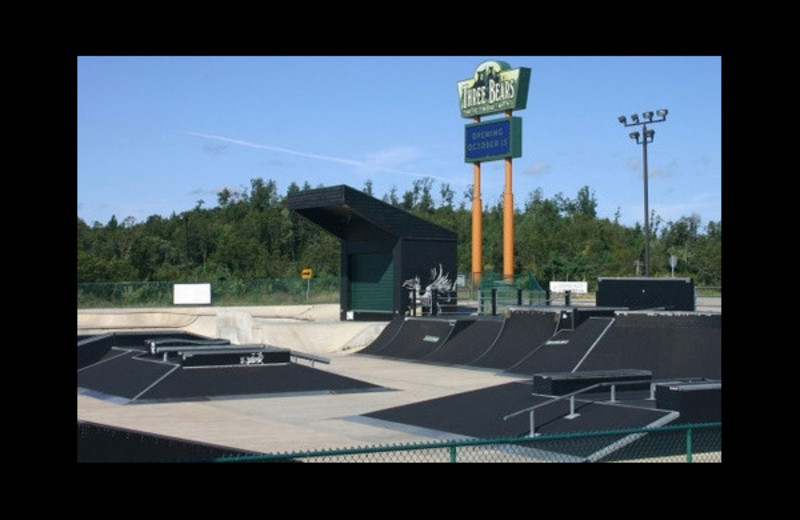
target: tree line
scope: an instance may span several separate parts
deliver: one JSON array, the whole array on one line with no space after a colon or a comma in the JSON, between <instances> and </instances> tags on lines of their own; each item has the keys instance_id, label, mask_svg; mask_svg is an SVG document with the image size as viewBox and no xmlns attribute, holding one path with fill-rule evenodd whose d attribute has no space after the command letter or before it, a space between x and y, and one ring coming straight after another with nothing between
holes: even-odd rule
<instances>
[{"instance_id":1,"label":"tree line","mask_svg":"<svg viewBox=\"0 0 800 520\"><path fill-rule=\"evenodd\" d=\"M165 217L154 214L141 223L129 216L120 223L114 215L105 225L97 221L89 225L79 217L77 236L77 283L146 281L207 282L222 280L298 277L303 268L312 268L315 276L340 275L340 241L287 208L287 200L294 193L312 188L307 182L300 186L293 181L282 196L275 180L252 179L249 188L237 192L226 189L218 194L216 207L205 208L205 201L199 199L193 209ZM560 193L547 199L539 188L528 194L522 207L515 210L515 274L532 274L544 288L551 281L587 281L593 291L598 277L644 276L644 231L641 224L629 227L619 224L619 210L613 220L597 218L597 201L588 186L582 187L573 199ZM677 260L674 276L692 278L696 286L721 287L721 220L701 225L700 216L693 214L667 223L651 210L650 227L650 275L655 277L672 276L671 256ZM365 182L362 192L457 233L457 259L458 273L471 273L472 186L467 188L459 202L448 184L437 185L428 177L415 180L410 188L401 193L394 187L380 198L372 192L372 181ZM502 273L503 230L503 208L501 202L483 208L483 265L486 272Z\"/></svg>"}]
</instances>

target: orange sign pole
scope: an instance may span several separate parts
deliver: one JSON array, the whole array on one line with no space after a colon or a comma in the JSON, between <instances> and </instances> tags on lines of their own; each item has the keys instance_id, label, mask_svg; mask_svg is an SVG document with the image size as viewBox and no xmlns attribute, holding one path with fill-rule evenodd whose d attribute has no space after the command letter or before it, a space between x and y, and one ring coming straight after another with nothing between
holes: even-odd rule
<instances>
[{"instance_id":1,"label":"orange sign pole","mask_svg":"<svg viewBox=\"0 0 800 520\"><path fill-rule=\"evenodd\" d=\"M514 212L512 182L512 159L509 157L505 159L505 182L504 205L504 236L503 261L504 279L509 280L513 280L514 272ZM511 117L512 112L510 110L505 112L507 117Z\"/></svg>"},{"instance_id":2,"label":"orange sign pole","mask_svg":"<svg viewBox=\"0 0 800 520\"><path fill-rule=\"evenodd\" d=\"M481 188L481 166L479 161L473 164L473 174L474 178L473 187L474 191L472 205L472 274L473 284L479 284L481 279L482 269L482 211ZM474 116L474 123L480 123L480 116Z\"/></svg>"}]
</instances>

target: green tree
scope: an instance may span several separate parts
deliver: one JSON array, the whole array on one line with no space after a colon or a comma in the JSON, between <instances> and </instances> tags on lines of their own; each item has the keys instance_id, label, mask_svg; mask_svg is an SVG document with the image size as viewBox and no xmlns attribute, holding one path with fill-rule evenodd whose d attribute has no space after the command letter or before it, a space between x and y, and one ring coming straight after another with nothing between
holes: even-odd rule
<instances>
[{"instance_id":1,"label":"green tree","mask_svg":"<svg viewBox=\"0 0 800 520\"><path fill-rule=\"evenodd\" d=\"M156 214L138 223L130 216L119 224L115 215L104 225L96 221L90 226L79 218L77 225L77 277L80 282L170 280L174 281L285 277L295 277L302 268L311 267L317 275L340 273L340 240L288 209L288 196L311 188L310 184L289 183L285 197L280 197L275 180L251 179L249 190L223 189L218 195L218 206L206 209L202 200L190 210L164 218ZM592 287L599 276L634 276L637 262L643 261L644 233L640 223L628 228L619 224L619 210L612 221L597 218L598 203L588 186L583 186L573 200L561 193L547 199L539 188L528 194L520 210L515 210L515 272L532 272L542 286L554 279L585 279ZM653 211L651 222L651 275L669 276L669 255L680 258L676 275L692 277L699 286L721 286L721 220L701 228L699 216L691 215L666 224ZM439 206L433 198L433 181L429 178L417 178L399 201L395 185L382 200L457 233L457 271L464 273L471 272L472 228L472 186L467 188L457 209L453 203L454 195L448 183L439 185ZM483 264L485 271L501 272L503 264L503 201L496 201L483 207ZM366 182L365 191L372 191L372 182Z\"/></svg>"}]
</instances>

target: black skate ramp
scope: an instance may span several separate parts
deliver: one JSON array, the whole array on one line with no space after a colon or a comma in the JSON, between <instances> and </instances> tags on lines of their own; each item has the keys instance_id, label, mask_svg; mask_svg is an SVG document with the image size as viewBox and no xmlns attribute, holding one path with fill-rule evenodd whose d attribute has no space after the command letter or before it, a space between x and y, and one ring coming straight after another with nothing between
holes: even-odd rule
<instances>
[{"instance_id":1,"label":"black skate ramp","mask_svg":"<svg viewBox=\"0 0 800 520\"><path fill-rule=\"evenodd\" d=\"M518 363L555 334L559 326L560 314L559 310L535 309L510 309L500 334L494 344L484 353L476 359L467 364L478 367L506 370Z\"/></svg>"},{"instance_id":2,"label":"black skate ramp","mask_svg":"<svg viewBox=\"0 0 800 520\"><path fill-rule=\"evenodd\" d=\"M258 454L251 451L172 437L85 421L77 420L77 463L109 463L186 462L209 461L227 457L235 457Z\"/></svg>"},{"instance_id":3,"label":"black skate ramp","mask_svg":"<svg viewBox=\"0 0 800 520\"><path fill-rule=\"evenodd\" d=\"M379 356L407 360L419 360L432 353L444 344L453 331L457 320L447 319L406 317L403 325L388 343L374 353Z\"/></svg>"},{"instance_id":4,"label":"black skate ramp","mask_svg":"<svg viewBox=\"0 0 800 520\"><path fill-rule=\"evenodd\" d=\"M388 427L422 428L447 434L478 438L527 436L530 432L530 408L545 403L541 408L537 408L535 426L537 434L573 433L656 426L681 421L681 414L693 416L698 422L719 420L721 387L721 315L673 312L614 311L612 316L589 316L573 328L554 329L565 324L558 311L513 311L505 319L496 340L489 350L467 366L501 367L508 363L508 372L529 377L544 373L574 374L632 369L650 373L661 394L666 386L689 390L695 385L717 387L702 394L674 391L672 399L694 397L701 404L663 405L669 401L662 397L658 407L648 390L623 385L616 391L617 399L611 400L608 387L578 393L575 398L575 414L571 413L569 399L535 392L530 380L511 383L370 413L363 417L385 422ZM457 345L468 345L473 331L493 329L488 322L479 320L471 324L425 360L453 360ZM573 456L592 458L592 453L606 450L605 446L595 446L588 450L571 452ZM484 344L491 334L487 334L479 341ZM619 439L610 438L607 443L617 443ZM675 383L664 383L674 377Z\"/></svg>"},{"instance_id":5,"label":"black skate ramp","mask_svg":"<svg viewBox=\"0 0 800 520\"><path fill-rule=\"evenodd\" d=\"M424 358L423 362L438 363L446 365L466 365L486 352L496 341L503 327L503 319L482 318L474 321L466 322L463 330L448 339L441 347Z\"/></svg>"},{"instance_id":6,"label":"black skate ramp","mask_svg":"<svg viewBox=\"0 0 800 520\"><path fill-rule=\"evenodd\" d=\"M518 363L508 369L506 372L529 376L537 372L562 372L574 370L589 351L605 334L613 324L615 318L601 318L593 317L586 320L573 330L561 330L543 343L536 349Z\"/></svg>"},{"instance_id":7,"label":"black skate ramp","mask_svg":"<svg viewBox=\"0 0 800 520\"><path fill-rule=\"evenodd\" d=\"M378 336L369 345L358 351L358 353L369 354L379 354L386 346L390 344L406 321L405 316L399 315L391 319Z\"/></svg>"},{"instance_id":8,"label":"black skate ramp","mask_svg":"<svg viewBox=\"0 0 800 520\"><path fill-rule=\"evenodd\" d=\"M312 367L291 362L291 350L257 346L259 357L231 355L221 358L219 352L230 350L237 352L246 347L231 345L209 345L212 339L200 337L194 346L202 351L190 356L182 355L154 354L148 350L144 338L153 341L169 341L184 343L185 339L177 340L173 335L162 337L152 331L128 336L120 335L110 339L106 337L98 341L123 344L108 344L101 359L77 369L77 392L123 404L152 402L204 400L273 394L340 393L386 390L382 387L347 377L329 373ZM84 338L79 343L79 351L85 345L93 345L92 352L96 356L98 342L86 342ZM236 358L236 364L218 361Z\"/></svg>"},{"instance_id":9,"label":"black skate ramp","mask_svg":"<svg viewBox=\"0 0 800 520\"><path fill-rule=\"evenodd\" d=\"M716 380L722 380L721 353L721 314L711 314L631 311L617 313L613 324L586 356L574 369L584 371L616 369L644 369L653 371L653 379L700 377Z\"/></svg>"},{"instance_id":10,"label":"black skate ramp","mask_svg":"<svg viewBox=\"0 0 800 520\"><path fill-rule=\"evenodd\" d=\"M474 391L378 411L363 415L373 419L422 428L469 437L481 438L502 437L515 437L523 435L527 432L528 419L524 417L509 421L503 421L504 416L531 404L532 382L514 382Z\"/></svg>"},{"instance_id":11,"label":"black skate ramp","mask_svg":"<svg viewBox=\"0 0 800 520\"><path fill-rule=\"evenodd\" d=\"M537 434L558 434L644 427L667 423L677 415L672 411L641 407L615 405L607 402L577 399L575 407L577 417L565 419L570 413L569 400L553 400L553 396L532 394L533 385L529 382L512 382L492 387L364 414L364 417L401 425L407 425L445 433L474 438L503 438L528 436L530 432L530 418L528 413L516 413L552 400L552 404L537 409L535 425Z\"/></svg>"},{"instance_id":12,"label":"black skate ramp","mask_svg":"<svg viewBox=\"0 0 800 520\"><path fill-rule=\"evenodd\" d=\"M114 332L96 335L78 335L77 348L77 369L99 362L109 351L113 346L122 347L143 348L145 341L149 339L158 339L173 338L179 340L200 342L209 340L209 338L195 334L179 331L162 330L157 332L149 331Z\"/></svg>"}]
</instances>

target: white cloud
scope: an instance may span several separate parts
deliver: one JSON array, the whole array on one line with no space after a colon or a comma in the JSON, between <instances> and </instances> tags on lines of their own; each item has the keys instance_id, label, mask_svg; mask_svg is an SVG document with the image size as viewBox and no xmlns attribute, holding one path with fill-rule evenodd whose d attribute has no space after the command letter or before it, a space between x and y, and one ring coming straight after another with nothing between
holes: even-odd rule
<instances>
[{"instance_id":1,"label":"white cloud","mask_svg":"<svg viewBox=\"0 0 800 520\"><path fill-rule=\"evenodd\" d=\"M418 148L405 146L398 146L367 154L367 160L358 167L364 173L368 173L374 170L379 170L396 171L396 169L411 161L415 160L422 156L422 152Z\"/></svg>"},{"instance_id":2,"label":"white cloud","mask_svg":"<svg viewBox=\"0 0 800 520\"><path fill-rule=\"evenodd\" d=\"M537 175L546 171L550 170L550 166L549 163L543 162L538 162L526 168L524 171L525 174Z\"/></svg>"}]
</instances>

